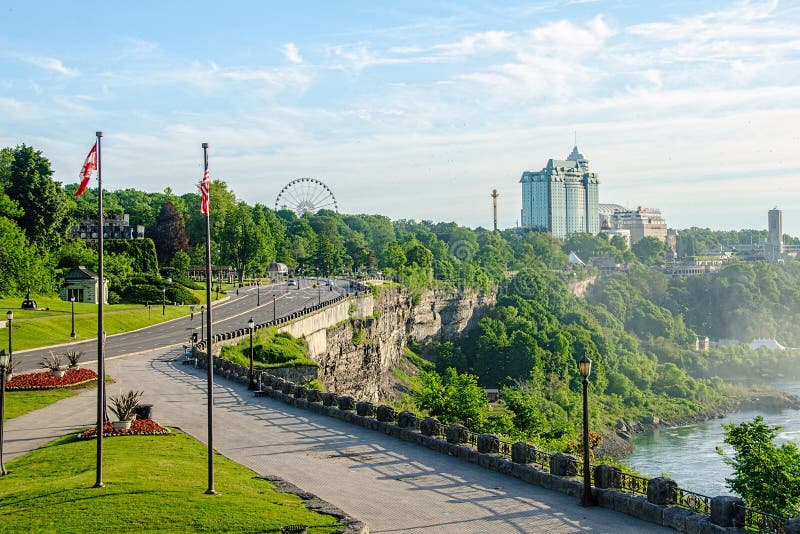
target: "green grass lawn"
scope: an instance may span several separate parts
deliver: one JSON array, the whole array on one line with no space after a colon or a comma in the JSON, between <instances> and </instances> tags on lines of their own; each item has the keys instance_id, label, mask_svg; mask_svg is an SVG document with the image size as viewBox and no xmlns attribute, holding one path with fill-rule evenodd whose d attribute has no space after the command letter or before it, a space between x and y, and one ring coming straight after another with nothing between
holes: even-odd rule
<instances>
[{"instance_id":1,"label":"green grass lawn","mask_svg":"<svg viewBox=\"0 0 800 534\"><path fill-rule=\"evenodd\" d=\"M57 298L45 297L34 297L39 307L48 310L24 310L19 308L23 299L16 297L2 297L0 301L0 318L6 327L5 310L13 310L13 349L20 350L66 343L76 340L85 340L97 337L97 305L86 303L75 303L75 324L76 338L71 338L71 303ZM167 303L162 316L162 303L150 304L150 310L146 305L128 304L104 305L104 325L106 332L110 335L141 328L190 314L190 306L175 306ZM7 348L8 340L6 328L0 330L0 348ZM197 291L198 296L205 302L205 293ZM195 316L199 313L199 305L195 305Z\"/></svg>"},{"instance_id":2,"label":"green grass lawn","mask_svg":"<svg viewBox=\"0 0 800 534\"><path fill-rule=\"evenodd\" d=\"M253 337L254 353L254 369L268 369L277 367L310 366L317 366L318 364L307 357L304 339L293 338L289 333L278 333L276 327L268 327L255 332ZM220 357L244 366L249 366L250 342L248 336L236 344L222 347Z\"/></svg>"},{"instance_id":3,"label":"green grass lawn","mask_svg":"<svg viewBox=\"0 0 800 534\"><path fill-rule=\"evenodd\" d=\"M61 438L46 446L6 463L9 474L0 479L0 532L42 533L47 532L280 532L280 527L295 524L309 525L309 533L335 532L339 524L335 517L309 511L298 496L274 492L271 483L255 478L256 473L219 455L215 455L215 488L221 495L204 495L207 485L207 447L187 435L177 432L168 436L134 436L116 437L104 440L103 488L91 488L95 481L96 440L78 440L72 435Z\"/></svg>"},{"instance_id":4,"label":"green grass lawn","mask_svg":"<svg viewBox=\"0 0 800 534\"><path fill-rule=\"evenodd\" d=\"M32 411L45 407L62 399L73 396L80 390L76 388L55 388L57 389L40 390L5 391L5 419L11 419Z\"/></svg>"}]
</instances>

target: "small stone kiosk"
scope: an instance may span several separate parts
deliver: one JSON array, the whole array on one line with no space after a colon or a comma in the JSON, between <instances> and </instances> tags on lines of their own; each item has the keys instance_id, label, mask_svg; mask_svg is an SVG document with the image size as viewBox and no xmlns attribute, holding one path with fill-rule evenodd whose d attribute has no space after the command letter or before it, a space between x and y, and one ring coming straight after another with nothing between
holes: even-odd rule
<instances>
[{"instance_id":1,"label":"small stone kiosk","mask_svg":"<svg viewBox=\"0 0 800 534\"><path fill-rule=\"evenodd\" d=\"M59 292L59 296L62 300L69 301L71 297L75 297L75 302L91 303L98 304L97 296L99 287L99 278L97 274L82 266L78 266L65 274L64 279L64 283ZM108 280L104 279L103 293L104 297L104 303L107 303L108 293Z\"/></svg>"}]
</instances>

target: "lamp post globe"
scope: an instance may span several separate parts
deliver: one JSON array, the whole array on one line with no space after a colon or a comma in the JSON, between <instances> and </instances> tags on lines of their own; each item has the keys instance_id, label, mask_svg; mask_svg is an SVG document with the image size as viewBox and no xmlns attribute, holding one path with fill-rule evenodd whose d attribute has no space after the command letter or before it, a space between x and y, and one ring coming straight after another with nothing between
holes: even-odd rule
<instances>
[{"instance_id":1,"label":"lamp post globe","mask_svg":"<svg viewBox=\"0 0 800 534\"><path fill-rule=\"evenodd\" d=\"M248 390L255 390L257 387L255 380L254 369L254 354L253 341L254 321L252 317L248 320L248 326L250 338L249 369L249 379Z\"/></svg>"},{"instance_id":2,"label":"lamp post globe","mask_svg":"<svg viewBox=\"0 0 800 534\"><path fill-rule=\"evenodd\" d=\"M581 506L587 507L597 505L592 493L589 440L588 392L589 376L591 372L592 361L584 353L577 362L579 372L583 378L582 384L583 402L583 488L583 493L581 501Z\"/></svg>"}]
</instances>

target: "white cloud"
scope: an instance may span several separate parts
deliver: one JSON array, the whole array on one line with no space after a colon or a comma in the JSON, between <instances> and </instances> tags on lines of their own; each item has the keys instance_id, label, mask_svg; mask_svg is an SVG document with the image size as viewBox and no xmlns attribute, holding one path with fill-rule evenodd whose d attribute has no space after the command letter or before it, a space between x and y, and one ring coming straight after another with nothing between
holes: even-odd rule
<instances>
[{"instance_id":1,"label":"white cloud","mask_svg":"<svg viewBox=\"0 0 800 534\"><path fill-rule=\"evenodd\" d=\"M436 45L432 47L432 51L444 53L444 55L458 57L471 55L479 52L504 50L509 49L512 45L511 38L513 34L509 32L493 30L489 31L476 33L464 36L458 42Z\"/></svg>"},{"instance_id":2,"label":"white cloud","mask_svg":"<svg viewBox=\"0 0 800 534\"><path fill-rule=\"evenodd\" d=\"M72 77L77 75L78 71L74 69L66 67L59 59L47 57L32 57L28 56L19 58L25 61L40 68L53 71L68 77Z\"/></svg>"},{"instance_id":3,"label":"white cloud","mask_svg":"<svg viewBox=\"0 0 800 534\"><path fill-rule=\"evenodd\" d=\"M295 64L299 64L303 63L303 59L297 46L293 43L284 43L281 48L283 53L285 57L290 63Z\"/></svg>"}]
</instances>

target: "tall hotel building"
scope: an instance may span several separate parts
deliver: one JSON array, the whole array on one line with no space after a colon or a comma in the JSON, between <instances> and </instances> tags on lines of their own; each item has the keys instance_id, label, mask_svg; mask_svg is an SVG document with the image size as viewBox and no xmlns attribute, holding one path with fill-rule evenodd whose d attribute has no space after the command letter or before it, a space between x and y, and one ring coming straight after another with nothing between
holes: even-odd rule
<instances>
[{"instance_id":1,"label":"tall hotel building","mask_svg":"<svg viewBox=\"0 0 800 534\"><path fill-rule=\"evenodd\" d=\"M524 171L520 180L522 187L522 227L551 232L555 236L563 239L574 233L599 234L598 191L598 182L597 174L589 170L589 163L575 146L566 160L549 159L546 167L539 171Z\"/></svg>"}]
</instances>

